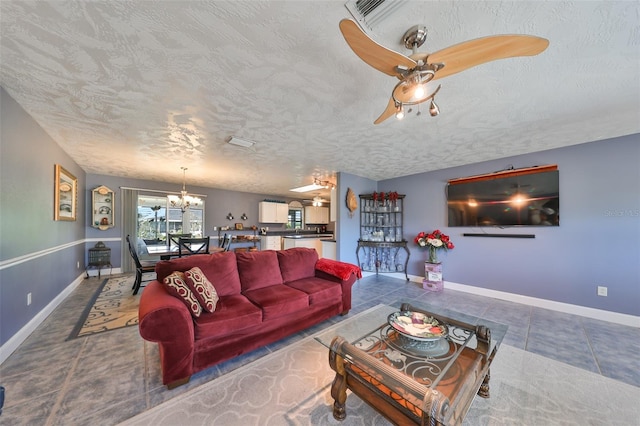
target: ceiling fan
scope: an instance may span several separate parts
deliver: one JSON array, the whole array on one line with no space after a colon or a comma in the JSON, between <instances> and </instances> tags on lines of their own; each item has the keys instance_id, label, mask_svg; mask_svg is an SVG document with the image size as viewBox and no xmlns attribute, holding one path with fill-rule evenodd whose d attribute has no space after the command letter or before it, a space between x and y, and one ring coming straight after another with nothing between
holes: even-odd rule
<instances>
[{"instance_id":1,"label":"ceiling fan","mask_svg":"<svg viewBox=\"0 0 640 426\"><path fill-rule=\"evenodd\" d=\"M356 22L350 19L343 19L339 24L342 34L353 51L365 62L376 69L400 80L393 89L390 99L385 110L373 123L378 124L395 114L400 120L404 115L404 106L417 105L430 100L430 113L433 117L439 114L439 109L434 100L441 86L430 92L427 83L465 70L490 61L521 56L534 56L544 51L550 43L547 39L526 35L497 35L480 38L460 43L433 53L420 53L416 50L425 42L427 33L426 27L417 25L409 29L403 36L404 47L412 50L412 54L406 56L382 46L369 37Z\"/></svg>"},{"instance_id":2,"label":"ceiling fan","mask_svg":"<svg viewBox=\"0 0 640 426\"><path fill-rule=\"evenodd\" d=\"M305 199L302 201L310 203L314 206L322 206L324 202L325 204L330 202L328 201L330 200L323 199L317 192L313 198L314 199Z\"/></svg>"}]
</instances>

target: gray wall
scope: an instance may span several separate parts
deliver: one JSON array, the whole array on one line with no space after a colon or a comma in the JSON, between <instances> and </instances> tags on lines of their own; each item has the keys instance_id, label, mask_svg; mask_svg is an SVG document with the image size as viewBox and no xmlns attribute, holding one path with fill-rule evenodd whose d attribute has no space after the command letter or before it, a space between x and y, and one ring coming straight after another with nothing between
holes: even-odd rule
<instances>
[{"instance_id":1,"label":"gray wall","mask_svg":"<svg viewBox=\"0 0 640 426\"><path fill-rule=\"evenodd\" d=\"M343 172L338 175L338 220L336 226L337 254L337 258L341 261L357 264L356 250L357 248L357 242L360 236L360 217L359 215L360 201L358 197L358 208L350 218L349 211L346 205L346 195L349 188L357 195L371 193L376 190L377 184L375 181Z\"/></svg>"},{"instance_id":2,"label":"gray wall","mask_svg":"<svg viewBox=\"0 0 640 426\"><path fill-rule=\"evenodd\" d=\"M408 270L410 274L423 276L427 254L416 246L412 240L418 232L439 229L450 236L456 247L451 251L438 254L444 265L444 280L452 282L632 315L640 316L640 134L623 137L420 174L378 182L378 191L397 191L405 194L405 238L410 241L411 256ZM448 228L445 188L448 179L492 172L512 165L516 168L557 163L560 177L560 227L492 228ZM536 234L534 239L463 237L462 233ZM608 297L597 296L595 288L600 285L608 287Z\"/></svg>"},{"instance_id":3,"label":"gray wall","mask_svg":"<svg viewBox=\"0 0 640 426\"><path fill-rule=\"evenodd\" d=\"M405 238L410 239L419 232L439 228L452 236L456 249L442 256L447 281L640 316L640 170L640 134L619 138L377 182L346 173L338 173L338 221L336 231L339 260L355 263L360 217L349 218L345 202L346 192L349 187L357 194L394 190L405 195ZM114 267L120 267L121 209L120 186L179 191L180 184L137 180L97 175L86 175L3 89L0 93L2 123L0 150L0 344L4 344L75 280L82 276L88 248L101 239L111 248ZM499 170L509 165L524 167L538 164L559 164L562 214L559 228L508 229L447 228L444 188L448 179ZM257 224L258 201L272 196L196 187L186 184L189 192L207 195L205 223L209 234L213 226L233 224L224 217L230 212L238 218L243 212L250 216L245 225ZM53 222L53 175L56 162L77 176L79 181L78 220L74 222ZM116 228L104 232L89 226L90 189L104 184L116 191ZM534 240L461 237L462 232L529 232L537 234ZM411 257L408 272L421 277L426 254L410 243ZM609 286L609 297L596 297L596 285ZM32 306L25 306L29 291L33 299Z\"/></svg>"},{"instance_id":4,"label":"gray wall","mask_svg":"<svg viewBox=\"0 0 640 426\"><path fill-rule=\"evenodd\" d=\"M218 237L218 231L213 231L213 227L229 226L233 227L235 223L242 223L245 229L254 225L259 228L263 226L268 226L270 231L285 230L285 224L262 224L258 222L258 203L266 199L275 199L289 202L295 199L264 194L255 194L189 185L188 178L186 186L189 193L202 195L205 203L205 235ZM98 240L103 241L107 247L112 248L112 262L114 267L121 267L121 258L122 218L121 187L136 188L169 192L180 192L182 183L171 183L143 180L102 175L88 174L86 178L86 196L89 201L91 189L104 185L115 191L115 227L104 231L91 227L90 216L90 202L88 202L84 212L87 240L87 249L94 246ZM235 218L230 221L225 217L231 212ZM245 212L248 218L245 222L240 217ZM143 193L153 195L162 195L152 192L139 191ZM128 256L126 250L124 255Z\"/></svg>"},{"instance_id":5,"label":"gray wall","mask_svg":"<svg viewBox=\"0 0 640 426\"><path fill-rule=\"evenodd\" d=\"M85 226L82 214L85 208L85 173L49 136L4 90L0 88L1 121L0 138L0 345L9 339L83 273ZM54 221L54 164L59 164L78 178L78 221ZM32 304L27 306L27 293L32 293ZM75 265L80 261L80 269Z\"/></svg>"}]
</instances>

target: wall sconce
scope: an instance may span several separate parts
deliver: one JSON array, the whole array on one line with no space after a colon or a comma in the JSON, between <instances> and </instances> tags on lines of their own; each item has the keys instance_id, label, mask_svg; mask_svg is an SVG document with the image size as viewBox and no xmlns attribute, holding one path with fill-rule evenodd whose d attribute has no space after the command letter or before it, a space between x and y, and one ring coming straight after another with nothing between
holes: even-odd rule
<instances>
[{"instance_id":1,"label":"wall sconce","mask_svg":"<svg viewBox=\"0 0 640 426\"><path fill-rule=\"evenodd\" d=\"M247 213L243 213L240 218L241 220L246 221L248 218L246 214Z\"/></svg>"},{"instance_id":2,"label":"wall sconce","mask_svg":"<svg viewBox=\"0 0 640 426\"><path fill-rule=\"evenodd\" d=\"M229 220L233 220L234 218L234 216L230 213L225 217Z\"/></svg>"}]
</instances>

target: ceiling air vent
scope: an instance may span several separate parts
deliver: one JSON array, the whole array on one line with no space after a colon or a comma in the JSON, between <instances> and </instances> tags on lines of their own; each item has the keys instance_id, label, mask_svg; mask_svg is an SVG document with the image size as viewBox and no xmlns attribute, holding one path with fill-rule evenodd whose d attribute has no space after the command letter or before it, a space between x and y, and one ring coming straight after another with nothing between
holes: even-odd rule
<instances>
[{"instance_id":1,"label":"ceiling air vent","mask_svg":"<svg viewBox=\"0 0 640 426\"><path fill-rule=\"evenodd\" d=\"M408 2L408 0L349 0L345 5L354 18L360 25L364 29L368 29L372 30L374 27L392 14L397 10Z\"/></svg>"}]
</instances>

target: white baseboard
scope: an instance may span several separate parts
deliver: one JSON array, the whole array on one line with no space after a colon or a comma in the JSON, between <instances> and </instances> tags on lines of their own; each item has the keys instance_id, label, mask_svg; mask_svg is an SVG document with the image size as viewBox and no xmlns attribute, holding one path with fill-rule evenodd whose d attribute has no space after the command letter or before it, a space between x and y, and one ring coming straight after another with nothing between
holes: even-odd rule
<instances>
[{"instance_id":1,"label":"white baseboard","mask_svg":"<svg viewBox=\"0 0 640 426\"><path fill-rule=\"evenodd\" d=\"M70 284L56 297L41 311L37 314L21 329L0 347L0 364L2 364L29 336L55 309L85 278L85 274L83 273Z\"/></svg>"},{"instance_id":2,"label":"white baseboard","mask_svg":"<svg viewBox=\"0 0 640 426\"><path fill-rule=\"evenodd\" d=\"M454 290L513 302L571 314L619 324L633 327L640 328L640 316L636 316L608 311L581 306L516 294L451 282L445 281L444 287ZM406 280L404 273L401 273L388 273L382 274L385 276ZM422 276L408 275L410 281L422 284L424 277ZM375 272L362 272L364 278L375 274Z\"/></svg>"},{"instance_id":3,"label":"white baseboard","mask_svg":"<svg viewBox=\"0 0 640 426\"><path fill-rule=\"evenodd\" d=\"M608 311L543 299L511 293L445 281L444 284L445 288L497 299L509 301L556 311L595 319L614 323L633 327L640 328L640 316L636 316ZM422 283L425 277L409 275L410 279L413 282Z\"/></svg>"}]
</instances>

